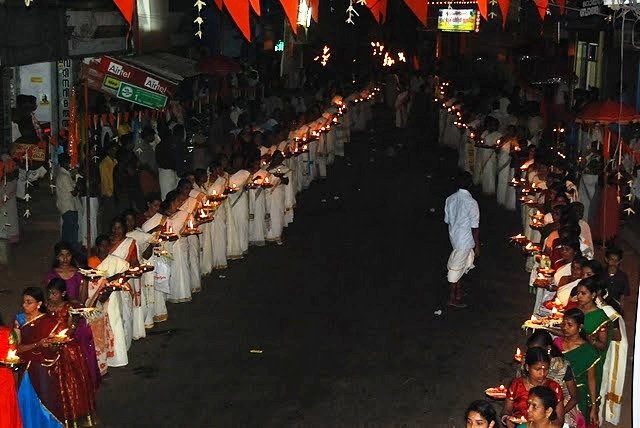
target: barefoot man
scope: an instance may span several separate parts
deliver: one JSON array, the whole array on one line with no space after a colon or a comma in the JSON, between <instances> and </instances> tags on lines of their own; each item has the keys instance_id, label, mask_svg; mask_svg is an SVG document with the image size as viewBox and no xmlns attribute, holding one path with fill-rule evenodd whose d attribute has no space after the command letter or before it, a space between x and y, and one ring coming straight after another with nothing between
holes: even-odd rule
<instances>
[{"instance_id":1,"label":"barefoot man","mask_svg":"<svg viewBox=\"0 0 640 428\"><path fill-rule=\"evenodd\" d=\"M480 247L479 236L479 224L480 216L478 204L468 190L472 184L472 177L469 172L463 171L458 174L456 181L458 190L446 199L445 206L445 222L448 226L450 241L453 249L447 263L448 272L447 277L450 287L449 306L460 308L467 307L462 301L462 290L460 284L460 278L474 267L474 259L479 256Z\"/></svg>"}]
</instances>

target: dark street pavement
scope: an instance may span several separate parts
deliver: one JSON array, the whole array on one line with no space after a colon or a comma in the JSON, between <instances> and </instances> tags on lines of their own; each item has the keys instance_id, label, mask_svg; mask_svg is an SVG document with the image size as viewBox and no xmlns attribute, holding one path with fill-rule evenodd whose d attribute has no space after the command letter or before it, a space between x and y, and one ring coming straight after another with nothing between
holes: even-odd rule
<instances>
[{"instance_id":1,"label":"dark street pavement","mask_svg":"<svg viewBox=\"0 0 640 428\"><path fill-rule=\"evenodd\" d=\"M106 427L414 427L460 427L464 408L473 399L482 398L484 387L507 381L513 372L511 357L516 344L523 344L524 334L518 329L530 308L522 257L507 245L507 236L520 231L515 214L499 210L493 202L480 198L482 213L481 235L484 244L478 266L468 280L470 308L456 311L446 307L446 262L450 249L442 212L455 164L450 155L442 158L435 147L426 163L408 168L406 152L389 159L380 149L371 153L368 138L361 136L352 143L350 163L339 160L325 183L316 183L299 197L295 222L286 232L286 245L251 249L247 259L233 263L229 269L204 281L204 290L191 304L169 305L170 320L156 328L148 338L133 344L128 368L112 369L100 392L99 416ZM379 142L392 137L381 131L376 134Z\"/></svg>"}]
</instances>

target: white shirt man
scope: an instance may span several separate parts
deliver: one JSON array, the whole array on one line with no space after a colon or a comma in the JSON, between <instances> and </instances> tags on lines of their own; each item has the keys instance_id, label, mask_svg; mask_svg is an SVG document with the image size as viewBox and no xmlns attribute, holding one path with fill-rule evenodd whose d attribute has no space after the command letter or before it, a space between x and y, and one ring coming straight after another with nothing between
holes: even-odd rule
<instances>
[{"instance_id":1,"label":"white shirt man","mask_svg":"<svg viewBox=\"0 0 640 428\"><path fill-rule=\"evenodd\" d=\"M71 245L76 246L78 242L78 213L80 205L79 199L75 194L75 182L71 176L70 172L65 167L68 161L64 159L57 173L55 182L56 188L56 205L60 213L62 220L61 235L61 239Z\"/></svg>"},{"instance_id":2,"label":"white shirt man","mask_svg":"<svg viewBox=\"0 0 640 428\"><path fill-rule=\"evenodd\" d=\"M447 264L448 273L447 278L451 288L448 305L461 308L466 306L462 301L462 292L459 282L463 275L474 267L474 258L479 252L479 226L480 216L478 204L467 189L471 187L472 177L468 172L462 172L457 179L459 190L447 198L445 204L445 222L448 226L450 241L453 249Z\"/></svg>"}]
</instances>

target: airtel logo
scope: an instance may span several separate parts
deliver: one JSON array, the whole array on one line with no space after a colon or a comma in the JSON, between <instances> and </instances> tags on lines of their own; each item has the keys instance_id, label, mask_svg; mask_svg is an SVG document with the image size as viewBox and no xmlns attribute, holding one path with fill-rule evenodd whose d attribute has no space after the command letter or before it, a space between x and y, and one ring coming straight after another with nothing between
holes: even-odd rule
<instances>
[{"instance_id":1,"label":"airtel logo","mask_svg":"<svg viewBox=\"0 0 640 428\"><path fill-rule=\"evenodd\" d=\"M166 87L161 85L159 81L151 77L147 77L144 83L144 86L150 89L161 93L164 94L166 93L167 89Z\"/></svg>"},{"instance_id":2,"label":"airtel logo","mask_svg":"<svg viewBox=\"0 0 640 428\"><path fill-rule=\"evenodd\" d=\"M110 62L107 71L112 74L126 78L130 78L131 77L131 73L130 71L126 71L122 65L112 62Z\"/></svg>"}]
</instances>

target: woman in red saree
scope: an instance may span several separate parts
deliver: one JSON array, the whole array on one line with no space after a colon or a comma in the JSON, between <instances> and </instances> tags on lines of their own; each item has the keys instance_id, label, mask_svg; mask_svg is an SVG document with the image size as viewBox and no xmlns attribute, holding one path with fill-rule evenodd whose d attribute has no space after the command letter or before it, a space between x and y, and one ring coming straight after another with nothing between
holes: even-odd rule
<instances>
[{"instance_id":1,"label":"woman in red saree","mask_svg":"<svg viewBox=\"0 0 640 428\"><path fill-rule=\"evenodd\" d=\"M45 412L54 416L57 421L64 421L61 396L55 377L50 369L57 361L57 353L50 340L50 336L55 333L57 327L55 319L46 316L44 302L44 294L40 288L34 287L27 287L23 293L23 301L22 306L24 311L16 315L16 328L19 332L19 343L17 347L18 355L27 366L28 375L39 400L43 406Z\"/></svg>"},{"instance_id":2,"label":"woman in red saree","mask_svg":"<svg viewBox=\"0 0 640 428\"><path fill-rule=\"evenodd\" d=\"M57 376L58 386L61 392L62 403L65 421L73 421L83 425L91 422L92 414L95 408L95 392L97 385L94 381L89 370L85 356L78 338L78 329L87 329L86 323L78 324L79 320L72 320L70 311L74 307L65 300L66 287L64 281L55 277L47 286L48 297L47 304L47 316L55 320L58 331L68 329L74 334L69 334L70 341L60 346L58 350Z\"/></svg>"},{"instance_id":3,"label":"woman in red saree","mask_svg":"<svg viewBox=\"0 0 640 428\"><path fill-rule=\"evenodd\" d=\"M19 354L28 363L28 369L31 381L41 401L58 420L70 425L92 426L92 414L95 409L95 391L80 346L71 333L67 337L67 341L59 344L51 338L69 327L69 323L54 314L42 314L44 295L41 289L29 286L23 294L23 307L25 311L16 317L20 327L21 342L18 348Z\"/></svg>"},{"instance_id":4,"label":"woman in red saree","mask_svg":"<svg viewBox=\"0 0 640 428\"><path fill-rule=\"evenodd\" d=\"M14 375L9 368L0 366L0 403L0 428L22 428L22 423L18 403L16 385ZM2 317L0 315L0 360L5 358L10 350L15 350L17 343L17 339L14 334L13 330L3 325Z\"/></svg>"}]
</instances>

